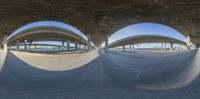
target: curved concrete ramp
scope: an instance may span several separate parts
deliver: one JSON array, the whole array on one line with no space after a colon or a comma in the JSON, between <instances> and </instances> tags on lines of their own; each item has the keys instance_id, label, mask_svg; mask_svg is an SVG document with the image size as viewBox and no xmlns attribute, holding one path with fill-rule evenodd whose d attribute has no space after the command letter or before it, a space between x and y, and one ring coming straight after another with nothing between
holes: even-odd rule
<instances>
[{"instance_id":1,"label":"curved concrete ramp","mask_svg":"<svg viewBox=\"0 0 200 99\"><path fill-rule=\"evenodd\" d=\"M55 71L42 69L38 67L35 67L23 60L19 58L19 53L13 52L8 52L6 56L4 64L0 73L0 98L5 99L9 99L14 97L14 99L58 99L56 98L65 99L97 99L95 98L104 99L125 99L123 98L131 99L135 98L144 99L153 99L157 98L168 99L177 99L177 97L183 99L198 99L200 90L199 84L200 82L198 75L199 69L192 67L200 67L190 63L196 63L192 61L200 55L194 51L172 55L165 57L155 59L131 57L111 53L100 50L99 56L85 65L75 69L62 71ZM187 87L185 83L181 88L173 85L182 85L181 82L189 82ZM167 84L169 86L164 86L163 82L171 82ZM166 89L167 87L167 91L162 89ZM98 52L94 52L94 54Z\"/></svg>"}]
</instances>

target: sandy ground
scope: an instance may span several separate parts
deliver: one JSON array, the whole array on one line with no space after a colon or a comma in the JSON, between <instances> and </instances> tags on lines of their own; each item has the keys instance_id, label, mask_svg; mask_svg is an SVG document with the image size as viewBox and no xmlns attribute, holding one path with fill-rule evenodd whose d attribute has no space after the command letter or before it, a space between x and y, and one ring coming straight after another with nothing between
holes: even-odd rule
<instances>
[{"instance_id":1,"label":"sandy ground","mask_svg":"<svg viewBox=\"0 0 200 99\"><path fill-rule=\"evenodd\" d=\"M86 64L95 59L98 55L97 51L96 50L94 51L83 53L75 53L77 52L72 53L56 54L50 54L32 53L27 52L11 51L15 56L16 56L22 60L26 63L31 65L37 68L38 68L51 71L62 71L69 70L80 67Z\"/></svg>"}]
</instances>

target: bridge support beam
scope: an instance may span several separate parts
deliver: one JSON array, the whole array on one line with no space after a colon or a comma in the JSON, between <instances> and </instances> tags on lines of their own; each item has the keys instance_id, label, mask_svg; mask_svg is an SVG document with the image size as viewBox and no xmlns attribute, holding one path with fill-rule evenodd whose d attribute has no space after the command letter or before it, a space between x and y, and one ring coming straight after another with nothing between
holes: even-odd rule
<instances>
[{"instance_id":1,"label":"bridge support beam","mask_svg":"<svg viewBox=\"0 0 200 99\"><path fill-rule=\"evenodd\" d=\"M163 43L161 43L161 51L163 51Z\"/></svg>"},{"instance_id":2,"label":"bridge support beam","mask_svg":"<svg viewBox=\"0 0 200 99\"><path fill-rule=\"evenodd\" d=\"M164 51L166 51L166 43L164 43Z\"/></svg>"},{"instance_id":3,"label":"bridge support beam","mask_svg":"<svg viewBox=\"0 0 200 99\"><path fill-rule=\"evenodd\" d=\"M190 40L190 36L188 36L186 37L187 41L186 39L187 47L187 49L190 50L190 45L191 41Z\"/></svg>"},{"instance_id":4,"label":"bridge support beam","mask_svg":"<svg viewBox=\"0 0 200 99\"><path fill-rule=\"evenodd\" d=\"M78 51L78 41L75 41L75 51Z\"/></svg>"},{"instance_id":5,"label":"bridge support beam","mask_svg":"<svg viewBox=\"0 0 200 99\"><path fill-rule=\"evenodd\" d=\"M24 50L27 51L27 40L24 40Z\"/></svg>"},{"instance_id":6,"label":"bridge support beam","mask_svg":"<svg viewBox=\"0 0 200 99\"><path fill-rule=\"evenodd\" d=\"M67 41L67 51L70 51L70 41Z\"/></svg>"},{"instance_id":7,"label":"bridge support beam","mask_svg":"<svg viewBox=\"0 0 200 99\"><path fill-rule=\"evenodd\" d=\"M109 42L108 37L109 39L109 35L106 35L105 38L105 49L108 49L109 47L109 43L108 45Z\"/></svg>"},{"instance_id":8,"label":"bridge support beam","mask_svg":"<svg viewBox=\"0 0 200 99\"><path fill-rule=\"evenodd\" d=\"M88 51L91 51L91 35L89 34L87 34L88 42L87 43L88 47Z\"/></svg>"},{"instance_id":9,"label":"bridge support beam","mask_svg":"<svg viewBox=\"0 0 200 99\"><path fill-rule=\"evenodd\" d=\"M173 42L171 42L170 45L171 46L170 50L173 51Z\"/></svg>"},{"instance_id":10,"label":"bridge support beam","mask_svg":"<svg viewBox=\"0 0 200 99\"><path fill-rule=\"evenodd\" d=\"M132 45L130 43L130 52L132 49Z\"/></svg>"},{"instance_id":11,"label":"bridge support beam","mask_svg":"<svg viewBox=\"0 0 200 99\"><path fill-rule=\"evenodd\" d=\"M5 35L4 34L3 45L3 50L6 51L7 51L8 47L7 42L7 37L9 36Z\"/></svg>"},{"instance_id":12,"label":"bridge support beam","mask_svg":"<svg viewBox=\"0 0 200 99\"><path fill-rule=\"evenodd\" d=\"M123 52L125 52L125 45L123 45L122 48Z\"/></svg>"},{"instance_id":13,"label":"bridge support beam","mask_svg":"<svg viewBox=\"0 0 200 99\"><path fill-rule=\"evenodd\" d=\"M19 40L17 40L15 46L17 47L14 49L18 51L19 49L19 44L20 44Z\"/></svg>"},{"instance_id":14,"label":"bridge support beam","mask_svg":"<svg viewBox=\"0 0 200 99\"><path fill-rule=\"evenodd\" d=\"M86 50L86 46L85 44L83 49L84 49L85 52Z\"/></svg>"},{"instance_id":15,"label":"bridge support beam","mask_svg":"<svg viewBox=\"0 0 200 99\"><path fill-rule=\"evenodd\" d=\"M81 45L80 43L78 48L80 52L82 49L81 50Z\"/></svg>"},{"instance_id":16,"label":"bridge support beam","mask_svg":"<svg viewBox=\"0 0 200 99\"><path fill-rule=\"evenodd\" d=\"M37 49L37 45L35 43L34 45L34 49Z\"/></svg>"},{"instance_id":17,"label":"bridge support beam","mask_svg":"<svg viewBox=\"0 0 200 99\"><path fill-rule=\"evenodd\" d=\"M32 41L30 41L30 43L29 48L31 52L32 50Z\"/></svg>"},{"instance_id":18,"label":"bridge support beam","mask_svg":"<svg viewBox=\"0 0 200 99\"><path fill-rule=\"evenodd\" d=\"M64 43L66 42L62 41L62 51L64 51Z\"/></svg>"}]
</instances>

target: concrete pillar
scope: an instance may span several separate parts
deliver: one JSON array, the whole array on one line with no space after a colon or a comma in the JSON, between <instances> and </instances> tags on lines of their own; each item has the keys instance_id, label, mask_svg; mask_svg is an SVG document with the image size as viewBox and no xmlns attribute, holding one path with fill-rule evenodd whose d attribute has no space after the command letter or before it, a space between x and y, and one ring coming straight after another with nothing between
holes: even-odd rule
<instances>
[{"instance_id":1,"label":"concrete pillar","mask_svg":"<svg viewBox=\"0 0 200 99\"><path fill-rule=\"evenodd\" d=\"M130 52L132 49L132 45L130 43Z\"/></svg>"},{"instance_id":2,"label":"concrete pillar","mask_svg":"<svg viewBox=\"0 0 200 99\"><path fill-rule=\"evenodd\" d=\"M166 43L164 43L164 51L166 51Z\"/></svg>"},{"instance_id":3,"label":"concrete pillar","mask_svg":"<svg viewBox=\"0 0 200 99\"><path fill-rule=\"evenodd\" d=\"M108 37L109 39L109 35L106 35L105 38L105 49L108 49L109 47L109 43L108 45L109 42Z\"/></svg>"},{"instance_id":4,"label":"concrete pillar","mask_svg":"<svg viewBox=\"0 0 200 99\"><path fill-rule=\"evenodd\" d=\"M62 49L62 47L58 45L58 50L61 51Z\"/></svg>"},{"instance_id":5,"label":"concrete pillar","mask_svg":"<svg viewBox=\"0 0 200 99\"><path fill-rule=\"evenodd\" d=\"M86 45L84 45L84 51L86 51Z\"/></svg>"},{"instance_id":6,"label":"concrete pillar","mask_svg":"<svg viewBox=\"0 0 200 99\"><path fill-rule=\"evenodd\" d=\"M188 36L186 37L187 41L186 39L187 47L187 49L190 50L190 45L191 41L190 40L190 36Z\"/></svg>"},{"instance_id":7,"label":"concrete pillar","mask_svg":"<svg viewBox=\"0 0 200 99\"><path fill-rule=\"evenodd\" d=\"M67 41L67 51L70 51L70 41Z\"/></svg>"},{"instance_id":8,"label":"concrete pillar","mask_svg":"<svg viewBox=\"0 0 200 99\"><path fill-rule=\"evenodd\" d=\"M34 49L38 48L37 47L36 43L34 46Z\"/></svg>"},{"instance_id":9,"label":"concrete pillar","mask_svg":"<svg viewBox=\"0 0 200 99\"><path fill-rule=\"evenodd\" d=\"M30 41L30 43L29 48L31 52L32 50L32 41Z\"/></svg>"},{"instance_id":10,"label":"concrete pillar","mask_svg":"<svg viewBox=\"0 0 200 99\"><path fill-rule=\"evenodd\" d=\"M78 41L75 41L75 51L78 51Z\"/></svg>"},{"instance_id":11,"label":"concrete pillar","mask_svg":"<svg viewBox=\"0 0 200 99\"><path fill-rule=\"evenodd\" d=\"M163 43L161 43L161 51L163 51Z\"/></svg>"},{"instance_id":12,"label":"concrete pillar","mask_svg":"<svg viewBox=\"0 0 200 99\"><path fill-rule=\"evenodd\" d=\"M88 42L87 46L88 44L88 51L91 51L91 38L90 34L87 34Z\"/></svg>"},{"instance_id":13,"label":"concrete pillar","mask_svg":"<svg viewBox=\"0 0 200 99\"><path fill-rule=\"evenodd\" d=\"M78 46L79 51L81 51L81 44L79 44L79 48Z\"/></svg>"},{"instance_id":14,"label":"concrete pillar","mask_svg":"<svg viewBox=\"0 0 200 99\"><path fill-rule=\"evenodd\" d=\"M64 41L62 41L62 51L64 51Z\"/></svg>"},{"instance_id":15,"label":"concrete pillar","mask_svg":"<svg viewBox=\"0 0 200 99\"><path fill-rule=\"evenodd\" d=\"M7 42L7 37L9 36L5 35L4 34L3 45L3 50L6 51L7 51L8 47Z\"/></svg>"},{"instance_id":16,"label":"concrete pillar","mask_svg":"<svg viewBox=\"0 0 200 99\"><path fill-rule=\"evenodd\" d=\"M27 51L27 40L24 40L24 50Z\"/></svg>"},{"instance_id":17,"label":"concrete pillar","mask_svg":"<svg viewBox=\"0 0 200 99\"><path fill-rule=\"evenodd\" d=\"M125 52L125 45L122 46L123 52Z\"/></svg>"},{"instance_id":18,"label":"concrete pillar","mask_svg":"<svg viewBox=\"0 0 200 99\"><path fill-rule=\"evenodd\" d=\"M173 51L173 42L171 42L170 45L171 46L170 50Z\"/></svg>"}]
</instances>

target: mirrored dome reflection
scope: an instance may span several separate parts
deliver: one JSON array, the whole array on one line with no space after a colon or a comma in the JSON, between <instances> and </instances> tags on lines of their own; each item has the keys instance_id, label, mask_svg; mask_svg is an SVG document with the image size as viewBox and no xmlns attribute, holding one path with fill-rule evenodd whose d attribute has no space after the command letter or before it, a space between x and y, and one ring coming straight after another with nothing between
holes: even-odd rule
<instances>
[{"instance_id":1,"label":"mirrored dome reflection","mask_svg":"<svg viewBox=\"0 0 200 99\"><path fill-rule=\"evenodd\" d=\"M93 60L98 57L98 53L93 53L97 51L89 51L94 49L94 45L85 34L80 31L74 27L68 24L60 22L54 21L40 21L38 22L34 22L26 25L18 29L8 37L7 41L8 39L10 53L17 58L30 65L36 68L49 71L64 71L74 69L83 66L87 64ZM90 44L90 46L87 45Z\"/></svg>"}]
</instances>

